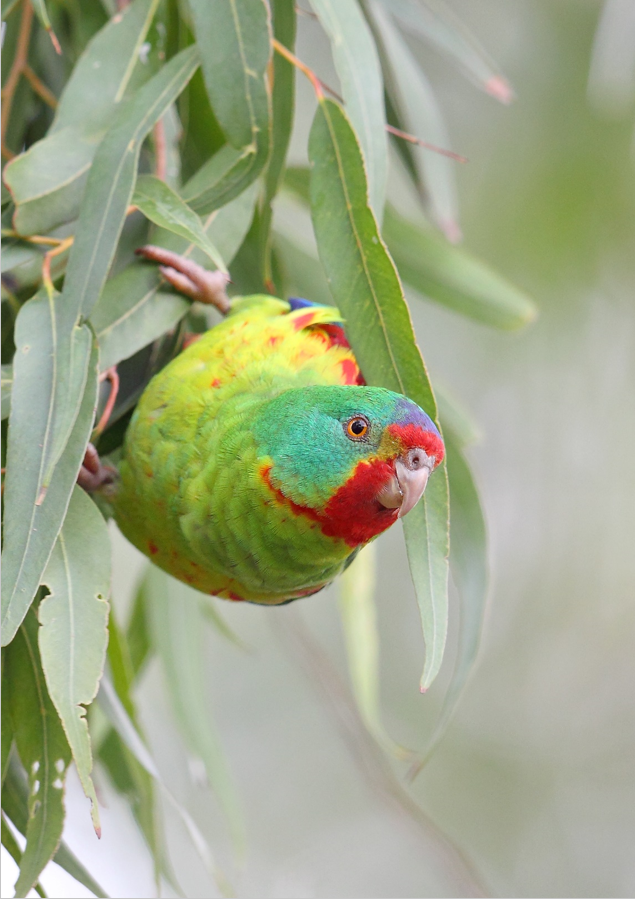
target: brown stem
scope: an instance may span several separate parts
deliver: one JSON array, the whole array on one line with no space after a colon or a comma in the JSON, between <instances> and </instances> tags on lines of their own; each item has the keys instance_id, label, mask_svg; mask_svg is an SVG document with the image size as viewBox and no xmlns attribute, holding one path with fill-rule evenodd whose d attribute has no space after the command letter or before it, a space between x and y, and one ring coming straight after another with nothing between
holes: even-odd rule
<instances>
[{"instance_id":1,"label":"brown stem","mask_svg":"<svg viewBox=\"0 0 635 899\"><path fill-rule=\"evenodd\" d=\"M15 54L9 74L1 93L2 102L1 123L1 140L2 154L8 158L12 158L15 154L5 146L5 140L6 132L9 121L16 89L27 62L28 53L33 17L33 11L30 0L22 0L22 10L20 26Z\"/></svg>"},{"instance_id":2,"label":"brown stem","mask_svg":"<svg viewBox=\"0 0 635 899\"><path fill-rule=\"evenodd\" d=\"M160 118L156 123L153 130L153 136L155 152L155 176L164 182L167 174L167 150L164 119Z\"/></svg>"},{"instance_id":3,"label":"brown stem","mask_svg":"<svg viewBox=\"0 0 635 899\"><path fill-rule=\"evenodd\" d=\"M50 292L53 288L50 270L52 258L62 253L72 245L74 238L71 236L61 241L56 247L44 254L42 266L42 279L45 287Z\"/></svg>"},{"instance_id":4,"label":"brown stem","mask_svg":"<svg viewBox=\"0 0 635 899\"><path fill-rule=\"evenodd\" d=\"M272 42L273 49L302 72L311 82L314 88L318 100L322 100L324 91L331 93L338 99L343 102L331 89L321 81L310 68L303 63L289 50L280 42L273 37Z\"/></svg>"},{"instance_id":5,"label":"brown stem","mask_svg":"<svg viewBox=\"0 0 635 899\"><path fill-rule=\"evenodd\" d=\"M58 102L56 97L49 89L39 78L27 63L23 69L23 74L33 89L41 98L48 105L53 109L56 109Z\"/></svg>"},{"instance_id":6,"label":"brown stem","mask_svg":"<svg viewBox=\"0 0 635 899\"><path fill-rule=\"evenodd\" d=\"M113 366L100 375L99 381L108 380L110 383L110 392L101 417L93 432L92 439L96 439L100 436L107 425L113 410L119 390L119 378L116 366Z\"/></svg>"},{"instance_id":7,"label":"brown stem","mask_svg":"<svg viewBox=\"0 0 635 899\"><path fill-rule=\"evenodd\" d=\"M391 125L387 124L386 129L390 134L423 147L439 154L453 159L461 163L467 163L468 159L463 156L425 141L399 129Z\"/></svg>"}]
</instances>

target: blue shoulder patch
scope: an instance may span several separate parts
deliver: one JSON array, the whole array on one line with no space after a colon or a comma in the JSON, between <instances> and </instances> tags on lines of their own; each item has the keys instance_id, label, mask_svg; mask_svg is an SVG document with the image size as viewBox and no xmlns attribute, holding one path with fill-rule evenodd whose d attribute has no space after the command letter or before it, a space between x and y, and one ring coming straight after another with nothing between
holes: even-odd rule
<instances>
[{"instance_id":1,"label":"blue shoulder patch","mask_svg":"<svg viewBox=\"0 0 635 899\"><path fill-rule=\"evenodd\" d=\"M303 298L295 297L289 297L288 302L290 306L290 311L292 312L304 308L313 307L321 305Z\"/></svg>"}]
</instances>

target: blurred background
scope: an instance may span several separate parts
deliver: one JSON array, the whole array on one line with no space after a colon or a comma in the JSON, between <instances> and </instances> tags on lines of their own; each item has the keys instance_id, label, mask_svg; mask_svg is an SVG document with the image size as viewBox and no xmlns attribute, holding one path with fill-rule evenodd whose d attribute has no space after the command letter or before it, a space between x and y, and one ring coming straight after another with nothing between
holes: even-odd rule
<instances>
[{"instance_id":1,"label":"blurred background","mask_svg":"<svg viewBox=\"0 0 635 899\"><path fill-rule=\"evenodd\" d=\"M446 736L411 788L422 808L473 864L488 894L515 896L632 896L635 890L635 335L635 41L632 0L469 0L454 0L450 5L496 59L516 90L516 101L507 108L470 85L442 55L425 49L425 67L446 116L452 148L470 159L457 170L464 245L530 294L541 309L537 322L518 334L498 333L410 296L417 334L431 374L468 408L482 435L470 454L487 516L490 540L491 594L480 660ZM244 866L232 879L239 895L256 897L406 897L466 895L469 888L455 856L434 830L391 796L381 773L345 733L346 715L323 697L316 672L297 664L297 646L287 628L307 627L327 653L343 680L347 670L334 589L280 610L219 603L224 618L248 647L242 651L210 629L205 638L209 710L238 788L248 829ZM419 619L401 535L395 527L378 541L378 602L385 725L394 738L413 749L424 744L440 708L444 677L423 697L417 688L423 653ZM69 778L67 842L112 896L153 896L152 863L128 810L97 770L96 779L104 806L102 843L93 836L80 787ZM228 854L224 824L195 760L184 766L185 751L168 708L161 672L154 660L144 674L139 696L144 726L162 774L224 859ZM166 826L174 870L188 896L217 895L179 820L167 806ZM115 533L114 605L122 618L145 562ZM337 85L326 39L311 17L301 17L297 52L328 84ZM310 86L298 80L298 115L289 162L305 165L307 137L315 103ZM41 881L53 895L84 896L86 892L51 864ZM449 675L452 645L443 671ZM406 769L393 767L401 782Z\"/></svg>"}]
</instances>

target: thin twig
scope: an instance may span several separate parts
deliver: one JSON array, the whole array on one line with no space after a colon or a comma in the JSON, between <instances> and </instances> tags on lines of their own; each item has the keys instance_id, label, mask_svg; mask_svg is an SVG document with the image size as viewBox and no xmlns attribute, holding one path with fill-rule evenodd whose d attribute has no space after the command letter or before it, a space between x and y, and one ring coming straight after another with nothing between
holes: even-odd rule
<instances>
[{"instance_id":1,"label":"thin twig","mask_svg":"<svg viewBox=\"0 0 635 899\"><path fill-rule=\"evenodd\" d=\"M72 245L75 237L71 236L62 241L54 248L45 253L42 265L42 281L48 293L52 293L53 285L50 271L52 258L62 253Z\"/></svg>"},{"instance_id":2,"label":"thin twig","mask_svg":"<svg viewBox=\"0 0 635 899\"><path fill-rule=\"evenodd\" d=\"M103 412L98 423L94 429L91 439L95 440L100 436L107 425L112 413L117 397L119 389L119 378L116 366L113 366L100 374L99 379L100 383L107 379L110 383L110 392Z\"/></svg>"},{"instance_id":3,"label":"thin twig","mask_svg":"<svg viewBox=\"0 0 635 899\"><path fill-rule=\"evenodd\" d=\"M40 79L29 65L26 63L23 69L23 74L35 92L40 96L43 101L53 109L57 108L58 102L56 97Z\"/></svg>"},{"instance_id":4,"label":"thin twig","mask_svg":"<svg viewBox=\"0 0 635 899\"><path fill-rule=\"evenodd\" d=\"M337 95L328 88L315 74L310 68L303 63L289 50L280 42L273 37L272 45L275 50L303 73L311 82L314 88L318 100L322 100L324 91L331 93L337 97ZM341 98L337 98L342 102Z\"/></svg>"},{"instance_id":5,"label":"thin twig","mask_svg":"<svg viewBox=\"0 0 635 899\"><path fill-rule=\"evenodd\" d=\"M23 235L13 229L3 228L1 234L3 238L13 238L35 244L47 245L55 247L63 243L63 239L50 237L49 236L33 235L29 236Z\"/></svg>"},{"instance_id":6,"label":"thin twig","mask_svg":"<svg viewBox=\"0 0 635 899\"><path fill-rule=\"evenodd\" d=\"M155 124L153 130L153 137L155 153L155 176L164 182L167 174L167 150L165 130L165 124L162 117Z\"/></svg>"},{"instance_id":7,"label":"thin twig","mask_svg":"<svg viewBox=\"0 0 635 899\"><path fill-rule=\"evenodd\" d=\"M386 131L395 136L411 143L416 144L439 154L450 158L461 163L468 163L468 158L454 152L437 146L421 139L413 135L403 131L391 125L386 124Z\"/></svg>"},{"instance_id":8,"label":"thin twig","mask_svg":"<svg viewBox=\"0 0 635 899\"><path fill-rule=\"evenodd\" d=\"M22 0L22 9L20 26L16 48L16 52L4 87L1 92L2 105L1 120L1 143L2 155L10 159L15 155L5 144L6 132L10 117L15 93L21 76L27 63L29 45L33 19L33 11L30 0Z\"/></svg>"}]
</instances>

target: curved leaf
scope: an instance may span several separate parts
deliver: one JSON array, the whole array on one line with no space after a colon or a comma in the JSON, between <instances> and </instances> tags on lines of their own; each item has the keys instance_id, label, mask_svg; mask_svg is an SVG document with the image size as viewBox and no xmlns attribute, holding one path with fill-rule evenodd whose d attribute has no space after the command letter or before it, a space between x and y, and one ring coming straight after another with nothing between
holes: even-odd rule
<instances>
[{"instance_id":1,"label":"curved leaf","mask_svg":"<svg viewBox=\"0 0 635 899\"><path fill-rule=\"evenodd\" d=\"M420 227L401 216L390 205L386 211L384 237L403 280L423 296L477 321L506 330L516 329L528 324L537 316L536 307L528 296L484 263L461 248L453 246L431 230Z\"/></svg>"},{"instance_id":2,"label":"curved leaf","mask_svg":"<svg viewBox=\"0 0 635 899\"><path fill-rule=\"evenodd\" d=\"M39 644L46 681L51 698L59 714L70 745L84 791L91 800L93 824L98 835L100 830L97 802L91 778L92 758L85 708L95 697L103 670L107 643L108 599L110 591L110 545L107 526L95 504L77 485L73 492L66 517L43 577L43 582L51 592L39 606Z\"/></svg>"},{"instance_id":3,"label":"curved leaf","mask_svg":"<svg viewBox=\"0 0 635 899\"><path fill-rule=\"evenodd\" d=\"M448 6L439 0L424 0L420 2L413 0L382 0L383 5L390 10L404 27L408 34L418 36L434 44L456 60L473 82L503 103L509 103L514 98L512 88L496 64L472 34L465 27Z\"/></svg>"},{"instance_id":4,"label":"curved leaf","mask_svg":"<svg viewBox=\"0 0 635 899\"><path fill-rule=\"evenodd\" d=\"M383 47L387 62L387 88L394 106L399 112L406 130L423 140L440 147L449 147L449 140L441 112L430 84L405 42L377 0L369 0L368 8L374 22L379 44ZM451 241L457 241L461 235L458 219L458 205L454 172L456 163L444 156L416 145L410 148L414 160L423 199L430 206L433 219Z\"/></svg>"},{"instance_id":5,"label":"curved leaf","mask_svg":"<svg viewBox=\"0 0 635 899\"><path fill-rule=\"evenodd\" d=\"M12 365L8 364L1 367L1 416L2 420L8 417L10 412L11 398L11 394L13 383L13 369Z\"/></svg>"},{"instance_id":6,"label":"curved leaf","mask_svg":"<svg viewBox=\"0 0 635 899\"><path fill-rule=\"evenodd\" d=\"M414 332L397 273L378 231L377 223L368 204L366 182L360 149L353 131L341 107L326 99L318 107L310 135L309 153L312 166L310 190L312 214L320 257L334 298L346 321L347 333L367 381L408 396L436 418L436 404ZM444 465L431 478L423 499L403 521L411 570L419 604L427 649L421 689L428 689L440 667L447 630L447 594L449 537L447 475Z\"/></svg>"},{"instance_id":7,"label":"curved leaf","mask_svg":"<svg viewBox=\"0 0 635 899\"><path fill-rule=\"evenodd\" d=\"M133 205L137 206L145 216L156 224L198 246L221 271L228 271L218 251L206 234L200 219L175 191L157 177L150 175L141 175L137 179L132 200Z\"/></svg>"},{"instance_id":8,"label":"curved leaf","mask_svg":"<svg viewBox=\"0 0 635 899\"><path fill-rule=\"evenodd\" d=\"M28 776L28 818L25 831L26 843L16 888L16 896L26 896L57 849L61 839L64 822L64 779L71 755L60 720L48 694L37 644L38 627L35 612L29 611L13 643L6 651L6 678L10 685L8 698L18 752Z\"/></svg>"},{"instance_id":9,"label":"curved leaf","mask_svg":"<svg viewBox=\"0 0 635 899\"><path fill-rule=\"evenodd\" d=\"M159 0L137 0L107 23L90 42L75 66L57 106L55 118L47 135L9 163L5 168L4 179L15 200L14 228L21 234L47 233L59 224L73 220L77 215L86 182L86 176L100 140L127 87Z\"/></svg>"},{"instance_id":10,"label":"curved leaf","mask_svg":"<svg viewBox=\"0 0 635 899\"><path fill-rule=\"evenodd\" d=\"M393 741L384 728L381 718L379 671L379 639L374 598L376 579L375 546L371 543L359 554L338 580L339 594L339 608L345 640L350 674L353 690L360 715L366 727L382 747L401 760L412 759L413 753Z\"/></svg>"},{"instance_id":11,"label":"curved leaf","mask_svg":"<svg viewBox=\"0 0 635 899\"><path fill-rule=\"evenodd\" d=\"M233 785L210 714L209 706L205 693L206 678L202 647L203 617L197 592L171 578L152 565L146 576L148 601L147 608L151 620L155 646L162 663L174 713L189 751L203 762L210 784L227 818L235 845L241 852L244 847L244 827Z\"/></svg>"},{"instance_id":12,"label":"curved leaf","mask_svg":"<svg viewBox=\"0 0 635 899\"><path fill-rule=\"evenodd\" d=\"M385 196L388 166L388 152L382 71L372 34L361 12L356 0L343 3L336 0L311 0L313 8L330 39L335 66L339 78L348 115L360 142L366 166L370 204L379 222L382 218Z\"/></svg>"},{"instance_id":13,"label":"curved leaf","mask_svg":"<svg viewBox=\"0 0 635 899\"><path fill-rule=\"evenodd\" d=\"M69 362L75 346L82 349L91 336L87 326L73 327L66 340L56 340L61 331L59 297L55 300L53 313L49 298L42 292L22 307L16 325L15 339L14 378L9 426L5 491L5 529L3 553L2 634L3 646L11 641L35 595L43 572L62 524L93 424L97 398L97 349L93 345L82 388L79 378L72 382L56 378L56 359L66 357L67 370L78 370ZM54 412L61 404L63 408L62 422L67 423L73 410L76 414L66 445L52 471L49 487L43 497L43 477L47 458L51 458L52 433L55 429ZM68 386L80 391L78 403Z\"/></svg>"},{"instance_id":14,"label":"curved leaf","mask_svg":"<svg viewBox=\"0 0 635 899\"><path fill-rule=\"evenodd\" d=\"M102 290L110 267L132 195L141 144L154 124L174 101L190 78L198 65L196 49L191 47L184 50L171 60L122 107L99 147L89 177L78 221L75 240L70 254L61 302L65 310L68 321L74 321L80 316L88 317Z\"/></svg>"},{"instance_id":15,"label":"curved leaf","mask_svg":"<svg viewBox=\"0 0 635 899\"><path fill-rule=\"evenodd\" d=\"M100 364L102 371L130 356L175 326L191 307L191 303L182 297L161 291L165 284L154 266L135 264L126 268L107 283L98 302L91 314L91 323L96 332L100 350ZM242 242L252 219L257 187L253 185L232 202L208 215L203 223L204 232L219 250L222 257L230 263ZM200 264L205 264L206 256L192 244L172 233L162 230L152 237L153 243L192 258Z\"/></svg>"}]
</instances>

